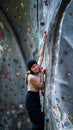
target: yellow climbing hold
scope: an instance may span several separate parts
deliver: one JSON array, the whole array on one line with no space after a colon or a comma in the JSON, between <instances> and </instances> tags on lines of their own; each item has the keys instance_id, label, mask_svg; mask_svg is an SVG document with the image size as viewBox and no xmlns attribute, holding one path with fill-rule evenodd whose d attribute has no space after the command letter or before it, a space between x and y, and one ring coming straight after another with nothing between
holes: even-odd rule
<instances>
[{"instance_id":1,"label":"yellow climbing hold","mask_svg":"<svg viewBox=\"0 0 73 130\"><path fill-rule=\"evenodd\" d=\"M61 116L60 108L58 106L57 111L59 119Z\"/></svg>"},{"instance_id":2,"label":"yellow climbing hold","mask_svg":"<svg viewBox=\"0 0 73 130\"><path fill-rule=\"evenodd\" d=\"M25 11L24 13L25 17L27 14Z\"/></svg>"},{"instance_id":3,"label":"yellow climbing hold","mask_svg":"<svg viewBox=\"0 0 73 130\"><path fill-rule=\"evenodd\" d=\"M72 120L73 119L72 115L68 115L69 120Z\"/></svg>"},{"instance_id":4,"label":"yellow climbing hold","mask_svg":"<svg viewBox=\"0 0 73 130\"><path fill-rule=\"evenodd\" d=\"M0 20L0 28L4 29L4 26L2 22Z\"/></svg>"},{"instance_id":5,"label":"yellow climbing hold","mask_svg":"<svg viewBox=\"0 0 73 130\"><path fill-rule=\"evenodd\" d=\"M28 28L28 32L30 32L30 28Z\"/></svg>"},{"instance_id":6,"label":"yellow climbing hold","mask_svg":"<svg viewBox=\"0 0 73 130\"><path fill-rule=\"evenodd\" d=\"M19 19L23 18L21 17L23 16L18 16Z\"/></svg>"}]
</instances>

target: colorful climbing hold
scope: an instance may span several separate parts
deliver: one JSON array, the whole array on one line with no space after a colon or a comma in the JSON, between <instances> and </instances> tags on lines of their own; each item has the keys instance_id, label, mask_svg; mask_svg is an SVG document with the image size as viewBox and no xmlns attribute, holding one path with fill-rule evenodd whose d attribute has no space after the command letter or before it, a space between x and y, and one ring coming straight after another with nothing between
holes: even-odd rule
<instances>
[{"instance_id":1,"label":"colorful climbing hold","mask_svg":"<svg viewBox=\"0 0 73 130\"><path fill-rule=\"evenodd\" d=\"M7 102L4 102L3 104L4 106L8 106Z\"/></svg>"},{"instance_id":2,"label":"colorful climbing hold","mask_svg":"<svg viewBox=\"0 0 73 130\"><path fill-rule=\"evenodd\" d=\"M3 91L4 90L0 90L0 95Z\"/></svg>"},{"instance_id":3,"label":"colorful climbing hold","mask_svg":"<svg viewBox=\"0 0 73 130\"><path fill-rule=\"evenodd\" d=\"M41 21L40 24L42 26L46 25L45 24L44 21Z\"/></svg>"},{"instance_id":4,"label":"colorful climbing hold","mask_svg":"<svg viewBox=\"0 0 73 130\"><path fill-rule=\"evenodd\" d=\"M72 120L73 118L73 116L72 115L68 115L69 120Z\"/></svg>"},{"instance_id":5,"label":"colorful climbing hold","mask_svg":"<svg viewBox=\"0 0 73 130\"><path fill-rule=\"evenodd\" d=\"M40 67L39 70L41 72L44 74L46 74L46 69L42 67Z\"/></svg>"},{"instance_id":6,"label":"colorful climbing hold","mask_svg":"<svg viewBox=\"0 0 73 130\"><path fill-rule=\"evenodd\" d=\"M17 58L15 60L14 58L14 63L17 64L19 63L17 62L19 62Z\"/></svg>"},{"instance_id":7,"label":"colorful climbing hold","mask_svg":"<svg viewBox=\"0 0 73 130\"><path fill-rule=\"evenodd\" d=\"M4 28L3 22L1 22L0 20L0 26L3 30Z\"/></svg>"},{"instance_id":8,"label":"colorful climbing hold","mask_svg":"<svg viewBox=\"0 0 73 130\"><path fill-rule=\"evenodd\" d=\"M10 111L6 111L6 114L9 115L10 115Z\"/></svg>"},{"instance_id":9,"label":"colorful climbing hold","mask_svg":"<svg viewBox=\"0 0 73 130\"><path fill-rule=\"evenodd\" d=\"M18 29L18 31L21 31L22 28L19 26Z\"/></svg>"},{"instance_id":10,"label":"colorful climbing hold","mask_svg":"<svg viewBox=\"0 0 73 130\"><path fill-rule=\"evenodd\" d=\"M27 39L24 39L24 42L27 42Z\"/></svg>"},{"instance_id":11,"label":"colorful climbing hold","mask_svg":"<svg viewBox=\"0 0 73 130\"><path fill-rule=\"evenodd\" d=\"M44 120L48 122L49 122L49 118L47 117L45 117Z\"/></svg>"},{"instance_id":12,"label":"colorful climbing hold","mask_svg":"<svg viewBox=\"0 0 73 130\"><path fill-rule=\"evenodd\" d=\"M66 77L70 77L71 75L70 71L69 73L68 71L66 74Z\"/></svg>"},{"instance_id":13,"label":"colorful climbing hold","mask_svg":"<svg viewBox=\"0 0 73 130\"><path fill-rule=\"evenodd\" d=\"M16 72L16 76L19 76L20 75L20 71L17 70Z\"/></svg>"},{"instance_id":14,"label":"colorful climbing hold","mask_svg":"<svg viewBox=\"0 0 73 130\"><path fill-rule=\"evenodd\" d=\"M11 88L8 89L11 91L15 90L11 87Z\"/></svg>"},{"instance_id":15,"label":"colorful climbing hold","mask_svg":"<svg viewBox=\"0 0 73 130\"><path fill-rule=\"evenodd\" d=\"M61 123L62 127L63 129L64 127L64 122Z\"/></svg>"},{"instance_id":16,"label":"colorful climbing hold","mask_svg":"<svg viewBox=\"0 0 73 130\"><path fill-rule=\"evenodd\" d=\"M36 8L36 4L34 4L34 8Z\"/></svg>"},{"instance_id":17,"label":"colorful climbing hold","mask_svg":"<svg viewBox=\"0 0 73 130\"><path fill-rule=\"evenodd\" d=\"M12 108L11 112L13 115L17 112L13 109Z\"/></svg>"},{"instance_id":18,"label":"colorful climbing hold","mask_svg":"<svg viewBox=\"0 0 73 130\"><path fill-rule=\"evenodd\" d=\"M10 9L6 8L6 12L10 11L8 10Z\"/></svg>"},{"instance_id":19,"label":"colorful climbing hold","mask_svg":"<svg viewBox=\"0 0 73 130\"><path fill-rule=\"evenodd\" d=\"M59 119L61 116L61 114L60 109L61 108L57 107L57 112Z\"/></svg>"},{"instance_id":20,"label":"colorful climbing hold","mask_svg":"<svg viewBox=\"0 0 73 130\"><path fill-rule=\"evenodd\" d=\"M7 50L9 51L7 52L11 52L12 50L13 49L9 47Z\"/></svg>"},{"instance_id":21,"label":"colorful climbing hold","mask_svg":"<svg viewBox=\"0 0 73 130\"><path fill-rule=\"evenodd\" d=\"M23 80L25 80L25 77L23 77Z\"/></svg>"},{"instance_id":22,"label":"colorful climbing hold","mask_svg":"<svg viewBox=\"0 0 73 130\"><path fill-rule=\"evenodd\" d=\"M28 13L24 12L24 16L28 15L26 14Z\"/></svg>"},{"instance_id":23,"label":"colorful climbing hold","mask_svg":"<svg viewBox=\"0 0 73 130\"><path fill-rule=\"evenodd\" d=\"M9 72L7 70L4 74L5 76L9 75Z\"/></svg>"},{"instance_id":24,"label":"colorful climbing hold","mask_svg":"<svg viewBox=\"0 0 73 130\"><path fill-rule=\"evenodd\" d=\"M14 94L15 97L18 95Z\"/></svg>"},{"instance_id":25,"label":"colorful climbing hold","mask_svg":"<svg viewBox=\"0 0 73 130\"><path fill-rule=\"evenodd\" d=\"M48 6L48 0L45 0L45 5Z\"/></svg>"},{"instance_id":26,"label":"colorful climbing hold","mask_svg":"<svg viewBox=\"0 0 73 130\"><path fill-rule=\"evenodd\" d=\"M18 16L18 19L21 19L22 17L23 16Z\"/></svg>"},{"instance_id":27,"label":"colorful climbing hold","mask_svg":"<svg viewBox=\"0 0 73 130\"><path fill-rule=\"evenodd\" d=\"M17 16L15 15L14 14L14 19L17 20Z\"/></svg>"},{"instance_id":28,"label":"colorful climbing hold","mask_svg":"<svg viewBox=\"0 0 73 130\"><path fill-rule=\"evenodd\" d=\"M48 32L44 31L44 38L47 38L47 33Z\"/></svg>"},{"instance_id":29,"label":"colorful climbing hold","mask_svg":"<svg viewBox=\"0 0 73 130\"><path fill-rule=\"evenodd\" d=\"M11 81L11 78L7 78L8 81Z\"/></svg>"},{"instance_id":30,"label":"colorful climbing hold","mask_svg":"<svg viewBox=\"0 0 73 130\"><path fill-rule=\"evenodd\" d=\"M4 106L3 105L2 101L1 103L0 101L0 107Z\"/></svg>"},{"instance_id":31,"label":"colorful climbing hold","mask_svg":"<svg viewBox=\"0 0 73 130\"><path fill-rule=\"evenodd\" d=\"M23 104L19 104L19 108L23 108Z\"/></svg>"},{"instance_id":32,"label":"colorful climbing hold","mask_svg":"<svg viewBox=\"0 0 73 130\"><path fill-rule=\"evenodd\" d=\"M18 129L20 129L22 122L20 121L17 122Z\"/></svg>"},{"instance_id":33,"label":"colorful climbing hold","mask_svg":"<svg viewBox=\"0 0 73 130\"><path fill-rule=\"evenodd\" d=\"M20 87L25 88L25 86L23 85Z\"/></svg>"},{"instance_id":34,"label":"colorful climbing hold","mask_svg":"<svg viewBox=\"0 0 73 130\"><path fill-rule=\"evenodd\" d=\"M13 84L16 85L16 81L13 81Z\"/></svg>"},{"instance_id":35,"label":"colorful climbing hold","mask_svg":"<svg viewBox=\"0 0 73 130\"><path fill-rule=\"evenodd\" d=\"M64 62L64 60L62 58L60 61L60 64L63 64Z\"/></svg>"},{"instance_id":36,"label":"colorful climbing hold","mask_svg":"<svg viewBox=\"0 0 73 130\"><path fill-rule=\"evenodd\" d=\"M0 37L4 37L4 33L2 32L0 32Z\"/></svg>"},{"instance_id":37,"label":"colorful climbing hold","mask_svg":"<svg viewBox=\"0 0 73 130\"><path fill-rule=\"evenodd\" d=\"M69 53L66 49L64 52L65 56L66 55Z\"/></svg>"},{"instance_id":38,"label":"colorful climbing hold","mask_svg":"<svg viewBox=\"0 0 73 130\"><path fill-rule=\"evenodd\" d=\"M57 97L56 96L56 100L59 104L60 103L60 99Z\"/></svg>"},{"instance_id":39,"label":"colorful climbing hold","mask_svg":"<svg viewBox=\"0 0 73 130\"><path fill-rule=\"evenodd\" d=\"M26 122L30 123L30 118L27 118Z\"/></svg>"},{"instance_id":40,"label":"colorful climbing hold","mask_svg":"<svg viewBox=\"0 0 73 130\"><path fill-rule=\"evenodd\" d=\"M61 97L63 101L66 97L65 96L61 96Z\"/></svg>"},{"instance_id":41,"label":"colorful climbing hold","mask_svg":"<svg viewBox=\"0 0 73 130\"><path fill-rule=\"evenodd\" d=\"M68 15L69 16L73 16L73 12L69 12Z\"/></svg>"},{"instance_id":42,"label":"colorful climbing hold","mask_svg":"<svg viewBox=\"0 0 73 130\"><path fill-rule=\"evenodd\" d=\"M14 8L16 9L14 10L19 11L19 8L17 7Z\"/></svg>"},{"instance_id":43,"label":"colorful climbing hold","mask_svg":"<svg viewBox=\"0 0 73 130\"><path fill-rule=\"evenodd\" d=\"M8 67L9 66L12 64L8 63Z\"/></svg>"},{"instance_id":44,"label":"colorful climbing hold","mask_svg":"<svg viewBox=\"0 0 73 130\"><path fill-rule=\"evenodd\" d=\"M27 3L24 3L24 7L26 8L27 7Z\"/></svg>"},{"instance_id":45,"label":"colorful climbing hold","mask_svg":"<svg viewBox=\"0 0 73 130\"><path fill-rule=\"evenodd\" d=\"M8 95L8 93L5 93L4 96L7 97Z\"/></svg>"},{"instance_id":46,"label":"colorful climbing hold","mask_svg":"<svg viewBox=\"0 0 73 130\"><path fill-rule=\"evenodd\" d=\"M41 91L42 96L46 95L45 94L44 90L41 90Z\"/></svg>"},{"instance_id":47,"label":"colorful climbing hold","mask_svg":"<svg viewBox=\"0 0 73 130\"><path fill-rule=\"evenodd\" d=\"M69 122L65 122L64 125L65 127L69 126Z\"/></svg>"},{"instance_id":48,"label":"colorful climbing hold","mask_svg":"<svg viewBox=\"0 0 73 130\"><path fill-rule=\"evenodd\" d=\"M27 32L30 32L30 28L26 29L29 31Z\"/></svg>"},{"instance_id":49,"label":"colorful climbing hold","mask_svg":"<svg viewBox=\"0 0 73 130\"><path fill-rule=\"evenodd\" d=\"M22 1L21 4L21 6L24 10L24 5Z\"/></svg>"}]
</instances>

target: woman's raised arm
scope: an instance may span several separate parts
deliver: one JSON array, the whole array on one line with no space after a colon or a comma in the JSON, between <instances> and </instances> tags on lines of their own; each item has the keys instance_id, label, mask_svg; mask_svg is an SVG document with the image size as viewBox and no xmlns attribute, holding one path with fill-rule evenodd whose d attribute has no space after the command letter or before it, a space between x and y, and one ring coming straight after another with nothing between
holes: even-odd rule
<instances>
[{"instance_id":1,"label":"woman's raised arm","mask_svg":"<svg viewBox=\"0 0 73 130\"><path fill-rule=\"evenodd\" d=\"M42 46L40 51L40 55L37 63L38 63L38 64L40 67L43 61L44 55L45 45L46 41L46 37L44 37L43 40Z\"/></svg>"}]
</instances>

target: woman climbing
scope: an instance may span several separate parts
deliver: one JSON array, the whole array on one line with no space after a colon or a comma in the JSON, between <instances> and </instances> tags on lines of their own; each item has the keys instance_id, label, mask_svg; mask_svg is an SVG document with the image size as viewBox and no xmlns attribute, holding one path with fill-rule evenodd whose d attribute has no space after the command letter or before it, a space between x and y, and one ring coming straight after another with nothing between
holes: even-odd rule
<instances>
[{"instance_id":1,"label":"woman climbing","mask_svg":"<svg viewBox=\"0 0 73 130\"><path fill-rule=\"evenodd\" d=\"M27 66L28 70L26 73L26 82L28 86L28 89L26 97L26 108L30 119L32 123L32 130L44 130L44 115L42 115L41 110L40 98L39 94L39 90L45 89L44 88L44 81L45 83L44 78L44 73L43 69L39 69L41 68L41 66L44 56L44 50L46 41L46 37L44 37L43 40L42 47L40 52L40 56L38 60L38 62L36 62L36 61L32 59L27 62Z\"/></svg>"}]
</instances>

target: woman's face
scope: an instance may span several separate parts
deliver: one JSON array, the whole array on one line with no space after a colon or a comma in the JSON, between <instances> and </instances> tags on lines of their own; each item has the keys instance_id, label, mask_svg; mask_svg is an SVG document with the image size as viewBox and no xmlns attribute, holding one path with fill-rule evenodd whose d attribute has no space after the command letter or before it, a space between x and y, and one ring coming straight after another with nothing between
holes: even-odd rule
<instances>
[{"instance_id":1,"label":"woman's face","mask_svg":"<svg viewBox=\"0 0 73 130\"><path fill-rule=\"evenodd\" d=\"M34 64L33 66L32 64L31 71L35 73L34 74L40 73L39 72L39 65L38 64Z\"/></svg>"}]
</instances>

